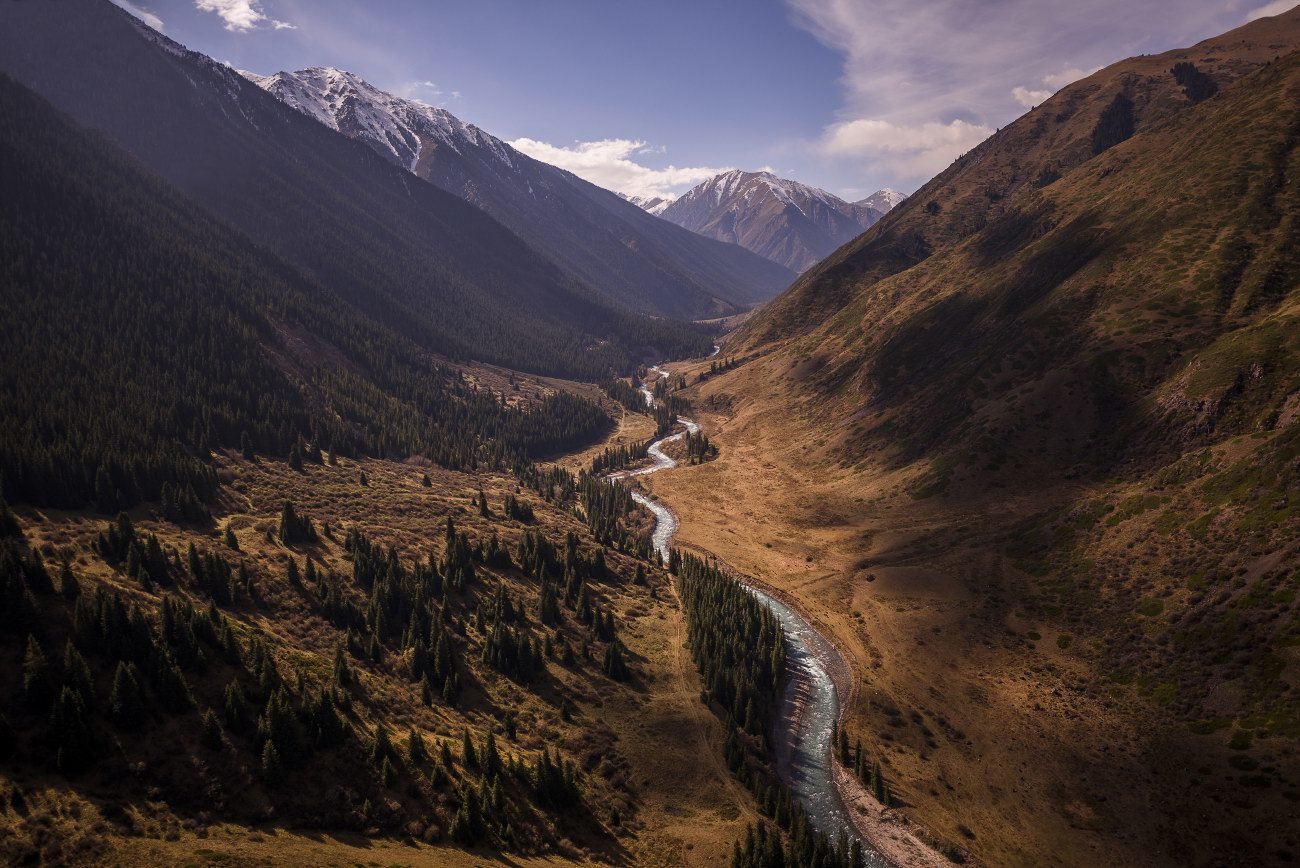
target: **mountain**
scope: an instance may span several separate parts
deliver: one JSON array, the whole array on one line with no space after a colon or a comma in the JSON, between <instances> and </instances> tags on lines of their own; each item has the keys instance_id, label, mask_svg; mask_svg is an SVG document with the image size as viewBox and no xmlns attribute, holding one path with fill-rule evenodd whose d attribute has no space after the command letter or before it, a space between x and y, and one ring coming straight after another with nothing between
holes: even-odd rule
<instances>
[{"instance_id":1,"label":"mountain","mask_svg":"<svg viewBox=\"0 0 1300 868\"><path fill-rule=\"evenodd\" d=\"M417 179L369 149L294 111L227 67L170 41L105 0L0 5L0 67L84 125L98 129L201 207L285 260L360 312L423 347L454 359L479 359L520 369L597 379L646 357L661 357L665 345L708 347L707 338L678 324L635 316L617 308L477 207Z\"/></svg>"},{"instance_id":2,"label":"mountain","mask_svg":"<svg viewBox=\"0 0 1300 868\"><path fill-rule=\"evenodd\" d=\"M673 199L656 196L652 197L630 196L619 193L623 198L648 212L657 216L662 215L663 211L673 203Z\"/></svg>"},{"instance_id":3,"label":"mountain","mask_svg":"<svg viewBox=\"0 0 1300 868\"><path fill-rule=\"evenodd\" d=\"M558 399L528 414L470 388L461 376L397 330L367 315L254 242L221 224L101 137L78 128L20 85L0 75L0 98L7 121L0 147L4 199L0 221L6 254L0 261L0 286L7 315L0 333L7 348L0 402L0 471L8 499L66 508L95 504L104 513L159 499L168 485L192 501L211 501L219 484L206 456L220 447L286 456L305 441L336 454L418 456L443 466L510 466L597 437L610 423L595 404Z\"/></svg>"},{"instance_id":4,"label":"mountain","mask_svg":"<svg viewBox=\"0 0 1300 868\"><path fill-rule=\"evenodd\" d=\"M855 203L859 207L869 208L878 212L883 216L905 200L907 195L886 187Z\"/></svg>"},{"instance_id":5,"label":"mountain","mask_svg":"<svg viewBox=\"0 0 1300 868\"><path fill-rule=\"evenodd\" d=\"M700 318L732 313L768 299L787 286L795 275L736 246L711 242L653 218L635 205L568 172L533 159L445 110L384 92L351 73L328 67L267 75L243 74L287 105L372 148L380 156L489 213L569 273L622 306L639 312L682 318Z\"/></svg>"},{"instance_id":6,"label":"mountain","mask_svg":"<svg viewBox=\"0 0 1300 868\"><path fill-rule=\"evenodd\" d=\"M803 271L867 229L882 217L881 211L846 202L825 191L778 177L768 172L746 172L734 170L715 177L695 187L663 209L660 215L663 219L708 237L739 245L795 271Z\"/></svg>"},{"instance_id":7,"label":"mountain","mask_svg":"<svg viewBox=\"0 0 1300 868\"><path fill-rule=\"evenodd\" d=\"M257 861L317 865L348 859L361 839L372 857L418 865L473 866L486 846L527 862L629 864L623 817L649 817L665 802L703 813L727 809L692 845L708 865L725 861L753 803L732 781L719 748L730 730L699 704L700 679L665 636L685 637L687 628L667 575L650 556L649 538L629 533L631 498L621 487L585 480L528 462L533 449L573 449L612 427L602 408L525 376L471 384L400 335L355 313L343 299L206 213L96 132L80 128L21 85L0 74L0 336L5 348L0 373L0 637L10 652L0 656L1 863L78 865L178 865L202 848L205 862L247 863L247 845L265 844ZM681 824L676 816L637 827L657 836ZM594 749L620 772L606 775L589 758ZM273 816L276 841L254 832ZM573 602L554 592L563 575Z\"/></svg>"},{"instance_id":8,"label":"mountain","mask_svg":"<svg viewBox=\"0 0 1300 868\"><path fill-rule=\"evenodd\" d=\"M1124 60L1071 84L955 161L951 166L905 200L871 230L803 276L765 310L764 316L752 321L750 333L760 338L787 336L816 326L843 308L856 287L861 292L874 281L916 265L934 253L960 244L1004 215L1018 191L1043 187L1095 156L1095 138L1102 115L1113 106L1124 110L1133 131L1139 133L1172 119L1191 104L1187 86L1170 72L1176 63L1191 63L1216 86L1227 84L1288 52L1295 37L1296 24L1291 12L1204 41L1193 47Z\"/></svg>"},{"instance_id":9,"label":"mountain","mask_svg":"<svg viewBox=\"0 0 1300 868\"><path fill-rule=\"evenodd\" d=\"M1272 864L1292 858L1300 747L1300 693L1297 689L1300 391L1300 9L1180 49L1121 61L1067 87L974 149L757 313L725 347L737 367L708 378L693 401L729 407L716 459L693 484L701 492L736 491L771 550L736 540L715 506L680 511L682 524L740 570L760 560L778 577L807 560L816 565L782 587L824 618L867 678L845 725L880 755L910 814L944 838L966 841L981 864L1090 864L1163 865ZM690 499L660 486L655 493L677 504Z\"/></svg>"}]
</instances>

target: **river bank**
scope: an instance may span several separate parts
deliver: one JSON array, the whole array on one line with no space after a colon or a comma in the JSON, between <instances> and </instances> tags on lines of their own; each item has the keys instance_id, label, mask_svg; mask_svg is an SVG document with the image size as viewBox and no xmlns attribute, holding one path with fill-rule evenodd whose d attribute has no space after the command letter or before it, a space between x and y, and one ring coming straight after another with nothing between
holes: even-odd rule
<instances>
[{"instance_id":1,"label":"river bank","mask_svg":"<svg viewBox=\"0 0 1300 868\"><path fill-rule=\"evenodd\" d=\"M843 653L805 618L787 596L727 567L728 571L779 618L789 643L788 680L777 725L777 772L804 805L815 827L834 838L842 832L865 843L867 863L873 868L945 865L948 861L929 847L906 824L906 818L883 807L832 759L832 740L841 717L839 696L851 698L854 685L851 670ZM637 489L632 497L654 515L653 548L666 563L679 523L670 506ZM611 479L643 477L678 466L676 461L662 452L662 446L701 429L692 419L679 418L686 430L659 438L647 448L648 466L609 475ZM653 391L645 384L641 389L648 407L654 407ZM661 379L670 375L657 366L649 370Z\"/></svg>"}]
</instances>

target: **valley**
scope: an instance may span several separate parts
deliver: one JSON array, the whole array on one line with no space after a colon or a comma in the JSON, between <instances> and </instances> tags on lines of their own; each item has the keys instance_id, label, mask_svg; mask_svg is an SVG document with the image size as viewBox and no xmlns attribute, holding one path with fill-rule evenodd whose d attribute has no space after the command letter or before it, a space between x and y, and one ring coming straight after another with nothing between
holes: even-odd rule
<instances>
[{"instance_id":1,"label":"valley","mask_svg":"<svg viewBox=\"0 0 1300 868\"><path fill-rule=\"evenodd\" d=\"M668 4L697 26L672 65L659 53L671 11L467 8L383 10L343 28L344 12L278 0L51 1L0 5L0 723L0 861L16 865L585 865L762 868L941 868L946 865L1162 868L1287 865L1300 857L1300 7L1191 1L1179 22L1142 0L1123 8L983 8L968 20L921 2L904 17L823 0L771 0L737 11Z\"/></svg>"}]
</instances>

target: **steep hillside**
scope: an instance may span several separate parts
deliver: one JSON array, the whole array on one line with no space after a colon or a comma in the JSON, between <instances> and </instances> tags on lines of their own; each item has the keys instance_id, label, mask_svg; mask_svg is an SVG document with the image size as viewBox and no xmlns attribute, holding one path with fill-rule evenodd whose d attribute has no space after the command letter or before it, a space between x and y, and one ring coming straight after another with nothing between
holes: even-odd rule
<instances>
[{"instance_id":1,"label":"steep hillside","mask_svg":"<svg viewBox=\"0 0 1300 868\"><path fill-rule=\"evenodd\" d=\"M777 177L768 172L753 173L734 170L701 183L663 209L660 216L678 225L709 237L740 245L797 272L805 270L878 221L884 212L844 201L822 190Z\"/></svg>"},{"instance_id":2,"label":"steep hillside","mask_svg":"<svg viewBox=\"0 0 1300 868\"><path fill-rule=\"evenodd\" d=\"M670 323L635 317L616 309L480 210L411 176L360 145L295 112L221 64L186 50L144 26L105 0L63 0L46 4L9 3L0 7L0 67L85 125L100 130L199 205L297 267L351 305L426 348L454 358L474 358L537 371L598 379L644 355L660 357L666 346L708 348L705 337Z\"/></svg>"},{"instance_id":3,"label":"steep hillside","mask_svg":"<svg viewBox=\"0 0 1300 868\"><path fill-rule=\"evenodd\" d=\"M245 75L290 106L367 145L385 158L486 211L566 270L613 301L635 311L685 318L702 318L728 314L774 297L795 275L737 247L712 242L653 219L636 206L565 171L530 158L504 142L440 109L385 93L351 73L333 69L316 68L267 76Z\"/></svg>"},{"instance_id":4,"label":"steep hillside","mask_svg":"<svg viewBox=\"0 0 1300 868\"><path fill-rule=\"evenodd\" d=\"M1066 90L977 149L757 315L727 351L742 362L698 386L697 406L718 408L704 424L721 455L690 479L667 477L655 492L683 505L682 536L790 592L828 623L866 678L853 703L852 728L884 754L910 813L992 864L1095 864L1170 865L1281 864L1300 851L1293 820L1300 793L1300 572L1297 458L1300 445L1300 11L1177 52L1124 62ZM1214 78L1218 93L1192 103L1171 70L1185 59ZM1134 106L1132 137L1109 111L1122 90Z\"/></svg>"},{"instance_id":5,"label":"steep hillside","mask_svg":"<svg viewBox=\"0 0 1300 868\"><path fill-rule=\"evenodd\" d=\"M1122 96L1131 104L1132 131L1141 132L1165 122L1193 104L1185 86L1170 73L1177 63L1189 62L1220 88L1300 46L1300 20L1294 10L1284 15L1260 20L1185 49L1120 61L1068 86L954 162L861 237L806 274L750 324L748 332L754 342L800 333L817 326L878 280L905 269L972 236L1008 212L1015 192L1045 185L1095 156L1094 136L1103 113Z\"/></svg>"}]
</instances>

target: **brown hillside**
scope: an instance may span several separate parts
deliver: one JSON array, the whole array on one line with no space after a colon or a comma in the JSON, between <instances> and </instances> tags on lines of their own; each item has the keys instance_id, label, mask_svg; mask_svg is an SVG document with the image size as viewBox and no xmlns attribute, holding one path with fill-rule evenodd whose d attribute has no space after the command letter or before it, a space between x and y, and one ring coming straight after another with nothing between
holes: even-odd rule
<instances>
[{"instance_id":1,"label":"brown hillside","mask_svg":"<svg viewBox=\"0 0 1300 868\"><path fill-rule=\"evenodd\" d=\"M1015 207L1011 200L1022 187L1032 187L1055 174L1063 175L1092 157L1091 134L1103 110L1121 92L1133 100L1137 132L1155 127L1189 107L1189 99L1169 72L1177 62L1192 62L1222 87L1300 47L1300 7L1277 17L1261 19L1186 49L1122 60L1066 87L962 157L893 210L881 222L806 273L750 323L744 335L751 345L813 329L865 288L975 234Z\"/></svg>"},{"instance_id":2,"label":"brown hillside","mask_svg":"<svg viewBox=\"0 0 1300 868\"><path fill-rule=\"evenodd\" d=\"M755 317L729 349L749 361L697 387L719 460L655 479L656 491L682 509L681 537L794 594L849 651L863 680L851 704L851 726L883 754L911 815L993 865L1158 865L1276 864L1300 855L1293 817L1300 797L1300 549L1300 413L1300 53L1300 13L1292 12L1176 53L1126 61L1073 86L972 153ZM1136 105L1137 135L1091 157L1091 129L1122 86ZM1222 85L1217 96L1189 106L1168 70L1186 57Z\"/></svg>"}]
</instances>

